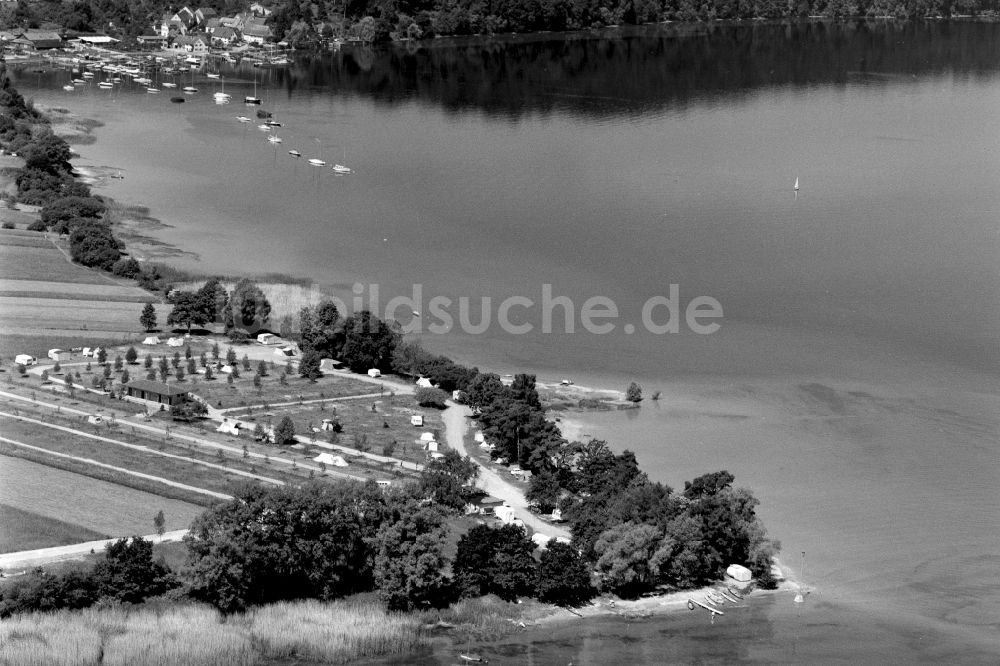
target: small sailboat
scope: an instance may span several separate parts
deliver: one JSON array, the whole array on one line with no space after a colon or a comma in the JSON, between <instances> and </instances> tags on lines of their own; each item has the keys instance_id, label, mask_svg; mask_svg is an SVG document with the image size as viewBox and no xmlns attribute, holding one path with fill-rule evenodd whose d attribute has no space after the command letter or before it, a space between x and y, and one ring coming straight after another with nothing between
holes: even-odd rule
<instances>
[{"instance_id":1,"label":"small sailboat","mask_svg":"<svg viewBox=\"0 0 1000 666\"><path fill-rule=\"evenodd\" d=\"M217 73L208 73L205 75L209 78L215 79L219 79L221 74Z\"/></svg>"},{"instance_id":2,"label":"small sailboat","mask_svg":"<svg viewBox=\"0 0 1000 666\"><path fill-rule=\"evenodd\" d=\"M317 158L311 158L307 161L311 166L320 167L326 166L327 163L321 159L321 147L320 150L320 156ZM315 139L316 143L321 146L320 139Z\"/></svg>"},{"instance_id":3,"label":"small sailboat","mask_svg":"<svg viewBox=\"0 0 1000 666\"><path fill-rule=\"evenodd\" d=\"M237 116L236 118L239 122L243 123L247 123L251 122L251 119L245 116Z\"/></svg>"},{"instance_id":4,"label":"small sailboat","mask_svg":"<svg viewBox=\"0 0 1000 666\"><path fill-rule=\"evenodd\" d=\"M172 82L163 82L161 85L166 88L176 88L177 84Z\"/></svg>"},{"instance_id":5,"label":"small sailboat","mask_svg":"<svg viewBox=\"0 0 1000 666\"><path fill-rule=\"evenodd\" d=\"M146 87L146 92L150 94L155 94L160 93L160 89L153 87Z\"/></svg>"},{"instance_id":6,"label":"small sailboat","mask_svg":"<svg viewBox=\"0 0 1000 666\"><path fill-rule=\"evenodd\" d=\"M351 169L343 164L335 163L332 168L335 173L342 174L347 174L351 173ZM346 147L344 150L344 160L346 163Z\"/></svg>"},{"instance_id":7,"label":"small sailboat","mask_svg":"<svg viewBox=\"0 0 1000 666\"><path fill-rule=\"evenodd\" d=\"M798 177L796 177L793 188L796 192L800 189L799 186L799 181Z\"/></svg>"},{"instance_id":8,"label":"small sailboat","mask_svg":"<svg viewBox=\"0 0 1000 666\"><path fill-rule=\"evenodd\" d=\"M74 91L75 87L71 84L68 84L63 86L63 90L68 91Z\"/></svg>"},{"instance_id":9,"label":"small sailboat","mask_svg":"<svg viewBox=\"0 0 1000 666\"><path fill-rule=\"evenodd\" d=\"M221 90L214 93L213 96L217 102L219 101L223 101L227 102L231 99L231 95L225 92L224 87L224 78L220 81L222 86Z\"/></svg>"},{"instance_id":10,"label":"small sailboat","mask_svg":"<svg viewBox=\"0 0 1000 666\"><path fill-rule=\"evenodd\" d=\"M293 149L288 151L288 153L291 157L296 158L302 157L300 151Z\"/></svg>"},{"instance_id":11,"label":"small sailboat","mask_svg":"<svg viewBox=\"0 0 1000 666\"><path fill-rule=\"evenodd\" d=\"M255 73L254 80L254 96L245 96L244 100L245 104L250 105L257 105L261 104L261 99L257 97L257 79Z\"/></svg>"},{"instance_id":12,"label":"small sailboat","mask_svg":"<svg viewBox=\"0 0 1000 666\"><path fill-rule=\"evenodd\" d=\"M267 137L268 141L273 144L278 144L282 142L282 139L275 134L272 134Z\"/></svg>"}]
</instances>

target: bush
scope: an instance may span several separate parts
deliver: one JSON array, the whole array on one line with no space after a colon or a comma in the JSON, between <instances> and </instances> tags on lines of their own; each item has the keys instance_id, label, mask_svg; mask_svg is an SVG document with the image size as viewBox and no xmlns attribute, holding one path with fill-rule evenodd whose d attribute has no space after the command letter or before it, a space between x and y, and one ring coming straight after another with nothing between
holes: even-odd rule
<instances>
[{"instance_id":1,"label":"bush","mask_svg":"<svg viewBox=\"0 0 1000 666\"><path fill-rule=\"evenodd\" d=\"M2 223L2 228L5 229L15 229L16 225L12 222L8 221Z\"/></svg>"},{"instance_id":2,"label":"bush","mask_svg":"<svg viewBox=\"0 0 1000 666\"><path fill-rule=\"evenodd\" d=\"M228 336L231 342L235 344L245 344L249 342L250 336L247 330L240 328L235 328L228 331Z\"/></svg>"},{"instance_id":3,"label":"bush","mask_svg":"<svg viewBox=\"0 0 1000 666\"><path fill-rule=\"evenodd\" d=\"M129 257L121 257L112 267L113 274L120 277L131 279L138 277L141 271L141 266L135 258Z\"/></svg>"},{"instance_id":4,"label":"bush","mask_svg":"<svg viewBox=\"0 0 1000 666\"><path fill-rule=\"evenodd\" d=\"M415 397L419 405L426 407L432 407L440 409L444 409L449 396L445 391L437 388L425 388L417 389Z\"/></svg>"}]
</instances>

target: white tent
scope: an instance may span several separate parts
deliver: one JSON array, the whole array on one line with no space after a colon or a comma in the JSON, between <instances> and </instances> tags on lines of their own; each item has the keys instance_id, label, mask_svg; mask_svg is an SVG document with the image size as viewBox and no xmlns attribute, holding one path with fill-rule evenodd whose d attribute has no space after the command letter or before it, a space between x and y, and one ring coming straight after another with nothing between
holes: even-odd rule
<instances>
[{"instance_id":1,"label":"white tent","mask_svg":"<svg viewBox=\"0 0 1000 666\"><path fill-rule=\"evenodd\" d=\"M429 378L420 377L416 382L416 387L427 388L431 388L434 386Z\"/></svg>"},{"instance_id":2,"label":"white tent","mask_svg":"<svg viewBox=\"0 0 1000 666\"><path fill-rule=\"evenodd\" d=\"M435 437L433 433L429 432L425 432L421 434L420 441L423 442L435 441Z\"/></svg>"},{"instance_id":3,"label":"white tent","mask_svg":"<svg viewBox=\"0 0 1000 666\"><path fill-rule=\"evenodd\" d=\"M175 347L179 347L184 345L184 338L180 337L169 337L166 343L168 346Z\"/></svg>"},{"instance_id":4,"label":"white tent","mask_svg":"<svg viewBox=\"0 0 1000 666\"><path fill-rule=\"evenodd\" d=\"M752 574L748 568L738 564L732 564L727 567L726 574L730 577L739 582L749 582L752 578Z\"/></svg>"},{"instance_id":5,"label":"white tent","mask_svg":"<svg viewBox=\"0 0 1000 666\"><path fill-rule=\"evenodd\" d=\"M142 342L143 345L156 345L160 344L160 339L156 336L147 336Z\"/></svg>"},{"instance_id":6,"label":"white tent","mask_svg":"<svg viewBox=\"0 0 1000 666\"><path fill-rule=\"evenodd\" d=\"M228 419L224 419L222 423L217 427L216 431L236 436L240 434L240 423L236 421L229 422Z\"/></svg>"},{"instance_id":7,"label":"white tent","mask_svg":"<svg viewBox=\"0 0 1000 666\"><path fill-rule=\"evenodd\" d=\"M482 432L478 431L474 433L474 441L481 443L485 442L485 438Z\"/></svg>"},{"instance_id":8,"label":"white tent","mask_svg":"<svg viewBox=\"0 0 1000 666\"><path fill-rule=\"evenodd\" d=\"M338 467L346 467L349 465L342 456L335 456L329 453L322 453L313 458L315 462Z\"/></svg>"},{"instance_id":9,"label":"white tent","mask_svg":"<svg viewBox=\"0 0 1000 666\"><path fill-rule=\"evenodd\" d=\"M542 533L537 533L537 532L531 536L531 540L535 543L536 547L540 548L544 550L547 546L548 542L553 538Z\"/></svg>"}]
</instances>

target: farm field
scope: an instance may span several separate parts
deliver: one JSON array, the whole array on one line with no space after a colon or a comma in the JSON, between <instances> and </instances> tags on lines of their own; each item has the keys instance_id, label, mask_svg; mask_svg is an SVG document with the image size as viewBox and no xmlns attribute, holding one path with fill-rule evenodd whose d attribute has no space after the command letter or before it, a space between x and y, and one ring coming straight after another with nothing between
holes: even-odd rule
<instances>
[{"instance_id":1,"label":"farm field","mask_svg":"<svg viewBox=\"0 0 1000 666\"><path fill-rule=\"evenodd\" d=\"M23 352L42 357L49 347L90 346L99 342L124 342L142 334L137 318L145 302L156 301L155 297L142 290L118 281L104 274L70 263L62 251L40 233L15 230L0 230L0 355L7 356Z\"/></svg>"},{"instance_id":2,"label":"farm field","mask_svg":"<svg viewBox=\"0 0 1000 666\"><path fill-rule=\"evenodd\" d=\"M5 504L0 504L0 552L6 553L78 543L106 538L108 535L87 529L74 524L43 516L33 512L12 507Z\"/></svg>"},{"instance_id":3,"label":"farm field","mask_svg":"<svg viewBox=\"0 0 1000 666\"><path fill-rule=\"evenodd\" d=\"M187 528L195 516L202 512L203 508L196 505L166 498L29 461L0 455L0 504L60 521L112 537L151 533L153 529L153 518L160 509L164 511L167 530Z\"/></svg>"}]
</instances>

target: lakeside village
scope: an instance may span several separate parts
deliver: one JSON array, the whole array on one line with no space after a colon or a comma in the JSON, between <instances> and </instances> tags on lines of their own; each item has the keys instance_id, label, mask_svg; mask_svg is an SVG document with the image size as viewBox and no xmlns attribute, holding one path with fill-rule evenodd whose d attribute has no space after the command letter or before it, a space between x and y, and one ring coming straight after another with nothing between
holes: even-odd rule
<instances>
[{"instance_id":1,"label":"lakeside village","mask_svg":"<svg viewBox=\"0 0 1000 666\"><path fill-rule=\"evenodd\" d=\"M229 16L222 16L210 6L193 10L186 6L175 12L167 12L146 28L145 33L131 37L82 32L53 24L48 29L10 27L0 30L0 50L7 61L45 61L53 64L83 69L86 79L101 70L133 76L151 81L156 74L175 74L191 70L216 69L224 62L234 65L249 61L254 67L282 67L292 64L293 43L276 39L269 20L274 10L255 2L245 10ZM313 25L309 38L294 38L294 46L336 50L346 40L361 41L360 30L347 31L342 37L334 37L334 25L321 21ZM74 80L76 86L87 82Z\"/></svg>"},{"instance_id":2,"label":"lakeside village","mask_svg":"<svg viewBox=\"0 0 1000 666\"><path fill-rule=\"evenodd\" d=\"M440 649L481 661L491 638L554 620L605 613L641 617L685 607L716 617L754 602L750 592L777 586L776 551L756 513L757 499L726 471L709 471L676 490L649 479L629 450L616 454L604 440L566 441L552 405L598 406L604 401L573 386L543 387L528 373L506 378L432 354L368 311L342 312L329 300L284 310L256 281L198 277L129 256L117 233L118 207L75 177L68 145L13 86L0 65L0 146L7 152L0 235L0 306L5 326L0 342L0 452L5 459L69 474L80 481L36 489L37 502L0 507L7 530L0 557L0 661L10 663L248 664L284 659L322 663ZM97 529L86 526L88 511L109 519L137 503L149 513L149 537L134 527ZM156 506L168 498L195 509L193 522L180 522ZM641 404L642 387L632 385L625 400ZM84 481L104 484L87 492Z\"/></svg>"}]
</instances>

